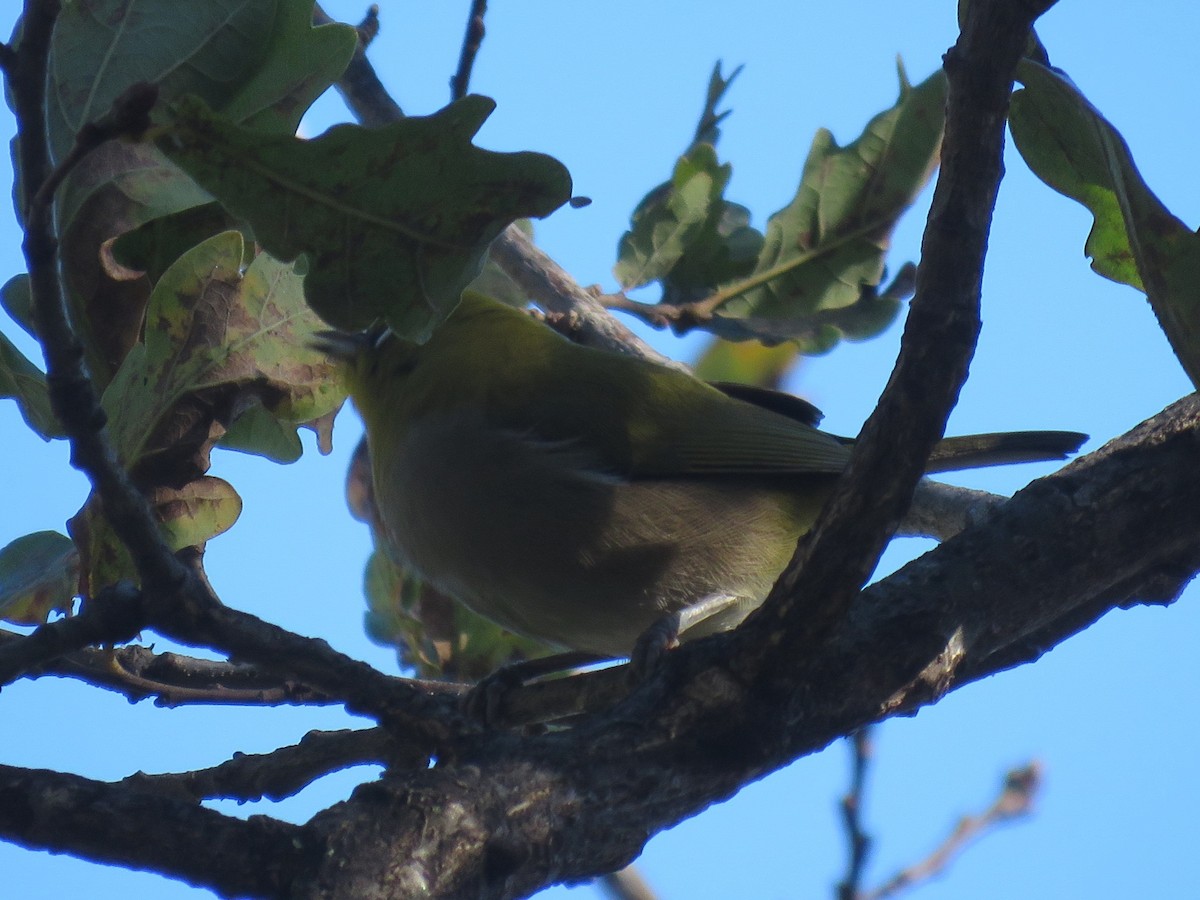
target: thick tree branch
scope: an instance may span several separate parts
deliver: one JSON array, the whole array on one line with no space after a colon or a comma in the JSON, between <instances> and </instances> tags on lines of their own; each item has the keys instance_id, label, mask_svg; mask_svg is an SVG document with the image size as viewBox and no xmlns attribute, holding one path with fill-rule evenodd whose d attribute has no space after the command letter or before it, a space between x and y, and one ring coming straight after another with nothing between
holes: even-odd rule
<instances>
[{"instance_id":1,"label":"thick tree branch","mask_svg":"<svg viewBox=\"0 0 1200 900\"><path fill-rule=\"evenodd\" d=\"M948 690L1043 653L1110 609L1148 598L1160 603L1164 586L1178 590L1186 574L1200 570L1200 486L1193 474L1200 443L1200 395L1191 395L1129 434L1019 493L991 516L862 593L827 638L805 649L797 702L785 705L722 674L730 638L702 640L671 655L645 692L663 701L662 714L642 719L631 702L568 731L528 739L498 731L461 742L429 770L408 771L360 788L352 799L320 815L307 831L329 868L293 883L293 896L356 897L387 883L398 897L418 883L432 896L514 896L556 880L582 878L619 868L636 854L647 837L731 793L747 782L870 722L936 701ZM27 824L9 824L4 833L32 846L50 846L92 859L147 865L126 842L140 839L125 826L110 828L88 793L70 792L62 802L86 804L71 815L90 817L89 843L30 839ZM193 822L156 806L157 828L183 835ZM677 678L687 656L709 661L695 688ZM44 776L16 771L10 786L24 797ZM191 879L190 870L159 860L153 867ZM292 856L263 856L284 869L296 863ZM623 674L599 673L627 689ZM571 688L570 679L537 688ZM515 690L518 701L534 690Z\"/></svg>"},{"instance_id":2,"label":"thick tree branch","mask_svg":"<svg viewBox=\"0 0 1200 900\"><path fill-rule=\"evenodd\" d=\"M1130 434L1021 492L990 517L861 594L825 638L805 647L789 701L729 676L727 656L734 635L694 642L667 656L660 672L638 694L606 715L584 720L573 730L527 739L496 732L465 741L434 768L360 790L351 802L323 813L312 824L327 840L339 869L324 873L299 896L351 896L379 883L419 885L438 896L516 896L555 881L579 879L621 867L637 854L646 838L736 791L742 785L871 722L934 702L949 690L1045 651L1109 609L1141 601L1148 584L1157 603L1164 583L1178 590L1187 574L1200 570L1200 484L1193 474L1200 443L1200 395L1190 395ZM455 808L457 814L434 825L420 809Z\"/></svg>"},{"instance_id":3,"label":"thick tree branch","mask_svg":"<svg viewBox=\"0 0 1200 900\"><path fill-rule=\"evenodd\" d=\"M286 896L291 873L304 870L311 851L299 827L259 815L243 821L158 792L133 790L128 784L112 784L60 773L0 765L0 834L24 847L70 853L88 859L161 873L216 890L224 896Z\"/></svg>"}]
</instances>

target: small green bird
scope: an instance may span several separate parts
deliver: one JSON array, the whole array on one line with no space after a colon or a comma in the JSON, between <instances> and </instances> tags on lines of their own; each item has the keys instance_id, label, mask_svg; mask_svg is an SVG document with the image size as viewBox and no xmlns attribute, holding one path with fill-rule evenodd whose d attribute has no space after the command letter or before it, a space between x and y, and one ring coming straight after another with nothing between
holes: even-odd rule
<instances>
[{"instance_id":1,"label":"small green bird","mask_svg":"<svg viewBox=\"0 0 1200 900\"><path fill-rule=\"evenodd\" d=\"M352 398L364 420L373 466L376 505L396 559L444 592L506 628L569 650L628 657L640 635L667 615L680 614L685 638L732 628L763 600L804 534L811 527L850 456L850 442L814 428L821 414L804 401L775 392L736 386L713 386L676 369L571 343L525 313L471 291L424 346L388 335L377 341L328 335L320 346L344 361ZM1087 437L1071 432L1023 432L943 441L931 462L931 471L1063 457Z\"/></svg>"}]
</instances>

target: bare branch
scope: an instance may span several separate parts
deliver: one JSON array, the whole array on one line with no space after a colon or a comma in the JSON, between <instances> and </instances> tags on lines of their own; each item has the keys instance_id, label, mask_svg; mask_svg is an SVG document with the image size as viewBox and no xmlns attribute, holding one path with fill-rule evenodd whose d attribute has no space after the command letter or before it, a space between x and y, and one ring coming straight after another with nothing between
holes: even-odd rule
<instances>
[{"instance_id":1,"label":"bare branch","mask_svg":"<svg viewBox=\"0 0 1200 900\"><path fill-rule=\"evenodd\" d=\"M861 881L872 840L863 828L862 813L865 797L865 785L868 766L873 755L872 725L859 729L848 739L852 749L852 770L850 787L840 802L840 807L849 850L846 872L835 893L837 900L859 900Z\"/></svg>"},{"instance_id":2,"label":"bare branch","mask_svg":"<svg viewBox=\"0 0 1200 900\"><path fill-rule=\"evenodd\" d=\"M126 583L102 591L82 608L79 614L44 624L27 636L9 635L0 645L0 686L7 684L60 656L90 645L119 643L133 639L147 621L140 593Z\"/></svg>"},{"instance_id":3,"label":"bare branch","mask_svg":"<svg viewBox=\"0 0 1200 900\"><path fill-rule=\"evenodd\" d=\"M486 33L484 18L487 10L487 0L472 0L457 69L450 81L452 101L460 99L467 94L473 65Z\"/></svg>"},{"instance_id":4,"label":"bare branch","mask_svg":"<svg viewBox=\"0 0 1200 900\"><path fill-rule=\"evenodd\" d=\"M998 826L1029 815L1042 781L1041 763L1033 762L1008 772L997 798L989 808L981 814L963 817L943 843L924 860L899 872L877 889L866 894L862 900L883 900L940 875L969 844Z\"/></svg>"},{"instance_id":5,"label":"bare branch","mask_svg":"<svg viewBox=\"0 0 1200 900\"><path fill-rule=\"evenodd\" d=\"M577 282L515 226L511 226L492 243L490 256L518 286L548 313L566 317L573 336L581 343L614 351L635 355L669 365L677 365L637 338L629 329L606 312L596 297Z\"/></svg>"}]
</instances>

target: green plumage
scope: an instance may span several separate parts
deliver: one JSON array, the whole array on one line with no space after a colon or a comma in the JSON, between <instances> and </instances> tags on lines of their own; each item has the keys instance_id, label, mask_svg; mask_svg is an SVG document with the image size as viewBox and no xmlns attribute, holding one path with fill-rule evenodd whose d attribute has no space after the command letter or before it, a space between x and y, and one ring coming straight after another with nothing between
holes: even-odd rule
<instances>
[{"instance_id":1,"label":"green plumage","mask_svg":"<svg viewBox=\"0 0 1200 900\"><path fill-rule=\"evenodd\" d=\"M768 392L731 388L733 396L674 369L573 344L529 316L478 294L470 294L424 346L389 337L347 358L350 391L366 425L373 463L377 502L389 540L400 560L440 588L506 627L567 648L613 655L627 655L639 635L660 617L714 597L731 598L727 609L694 627L688 637L734 626L763 598L818 513L850 455L849 442L813 428L815 409ZM1060 433L1054 450L1028 439L1006 449L1005 460L1060 456L1067 442ZM987 462L987 439L968 448L974 463Z\"/></svg>"}]
</instances>

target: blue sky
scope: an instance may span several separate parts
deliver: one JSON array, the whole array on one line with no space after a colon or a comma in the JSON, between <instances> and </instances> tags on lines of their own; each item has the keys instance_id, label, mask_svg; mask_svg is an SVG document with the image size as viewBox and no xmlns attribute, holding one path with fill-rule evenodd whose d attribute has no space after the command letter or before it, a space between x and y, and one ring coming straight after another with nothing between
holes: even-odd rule
<instances>
[{"instance_id":1,"label":"blue sky","mask_svg":"<svg viewBox=\"0 0 1200 900\"><path fill-rule=\"evenodd\" d=\"M611 287L616 243L638 198L666 176L691 135L713 61L747 66L730 93L720 155L735 166L727 196L752 208L757 226L791 199L814 129L828 126L843 144L895 98L897 53L916 82L933 70L956 35L952 0L749 3L611 2L598 6L528 0L493 5L472 88L499 101L477 142L494 150L543 150L564 161L591 207L561 211L537 227L539 242L583 283ZM866 881L872 885L929 852L959 816L989 804L1005 770L1034 757L1045 764L1048 778L1034 818L988 837L918 895L924 899L1188 896L1196 890L1187 866L1200 833L1192 810L1200 799L1200 776L1192 761L1200 694L1200 591L1193 585L1176 606L1116 612L1037 662L961 690L912 719L890 721L879 730L865 818L877 841ZM1010 147L985 276L983 337L950 432L1058 427L1089 432L1092 450L1191 390L1141 294L1093 275L1081 253L1091 217L1038 183ZM214 473L232 481L246 502L235 530L209 544L208 572L225 600L393 672L395 658L363 636L360 583L369 537L344 511L341 481L359 430L349 413L339 421L332 457L312 452L289 468L228 452L214 459ZM1058 4L1038 28L1052 58L1127 138L1143 175L1167 206L1188 224L1200 222L1194 54L1200 7L1183 0L1137 5L1100 0ZM829 897L846 859L835 805L848 777L848 751L840 743L760 782L649 842L642 869L663 897ZM349 718L333 710L159 710L76 684L22 681L0 694L4 763L64 769L104 779L214 765L237 750L262 752L299 739L310 728L344 727ZM408 113L430 113L446 103L467 3L382 3L383 31L371 52L383 79ZM45 445L26 431L12 403L0 402L0 471L5 472L0 545L29 531L61 528L87 495L61 444ZM791 387L824 408L828 429L853 435L868 415L893 363L900 327L802 365ZM0 871L17 898L209 895L174 882L0 845ZM234 813L264 812L298 820L344 795L369 771L332 777L280 808L220 806ZM958 482L1009 493L1049 467L1027 466L962 475ZM23 269L18 233L7 205L0 210L0 280ZM918 258L926 195L896 234L892 263ZM317 102L304 127L313 134L346 116L331 95ZM919 541L901 541L888 552L885 570L927 548ZM656 335L658 346L685 359L697 343ZM365 4L327 5L332 15L357 20ZM3 110L0 131L11 134L11 116Z\"/></svg>"}]
</instances>

